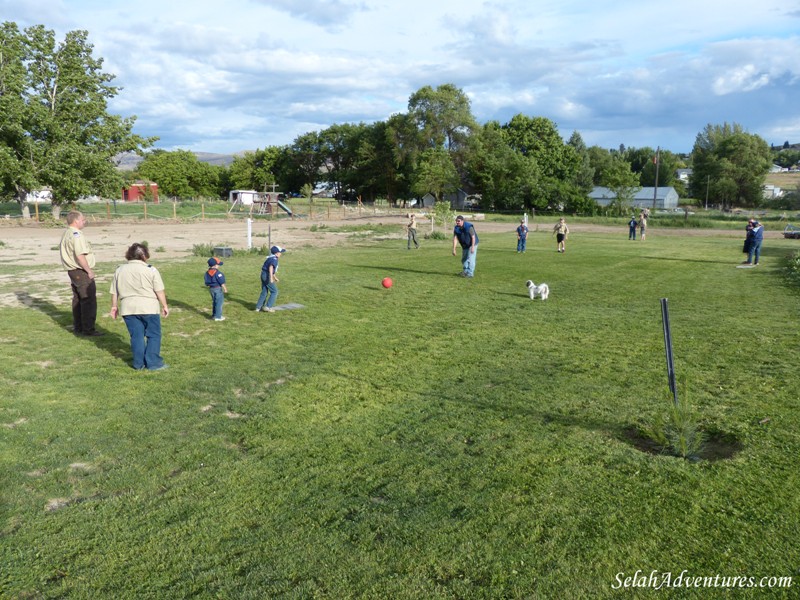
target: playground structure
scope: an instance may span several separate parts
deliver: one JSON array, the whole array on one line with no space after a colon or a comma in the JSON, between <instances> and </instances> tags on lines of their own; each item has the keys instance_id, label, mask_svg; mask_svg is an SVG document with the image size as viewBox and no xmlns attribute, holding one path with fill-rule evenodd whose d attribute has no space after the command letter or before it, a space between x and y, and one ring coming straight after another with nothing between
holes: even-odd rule
<instances>
[{"instance_id":1,"label":"playground structure","mask_svg":"<svg viewBox=\"0 0 800 600\"><path fill-rule=\"evenodd\" d=\"M290 217L294 217L292 210L280 199L282 195L276 192L260 192L253 190L233 190L229 192L229 198L230 206L227 213L231 212L238 206L239 211L245 206L249 207L249 214L267 215L274 215L277 207L286 212Z\"/></svg>"}]
</instances>

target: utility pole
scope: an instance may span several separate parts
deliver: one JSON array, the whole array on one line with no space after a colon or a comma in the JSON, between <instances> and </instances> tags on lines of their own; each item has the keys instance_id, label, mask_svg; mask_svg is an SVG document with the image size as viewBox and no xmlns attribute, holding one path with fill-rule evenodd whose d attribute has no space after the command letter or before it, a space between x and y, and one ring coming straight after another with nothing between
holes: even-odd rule
<instances>
[{"instance_id":1,"label":"utility pole","mask_svg":"<svg viewBox=\"0 0 800 600\"><path fill-rule=\"evenodd\" d=\"M709 187L710 181L710 175L707 175L707 185L705 201L705 210L709 209L708 208Z\"/></svg>"},{"instance_id":2,"label":"utility pole","mask_svg":"<svg viewBox=\"0 0 800 600\"><path fill-rule=\"evenodd\" d=\"M655 181L653 203L653 209L655 213L655 211L657 204L658 183L660 156L659 158L660 151L660 147L658 147L655 156L653 160L655 164Z\"/></svg>"}]
</instances>

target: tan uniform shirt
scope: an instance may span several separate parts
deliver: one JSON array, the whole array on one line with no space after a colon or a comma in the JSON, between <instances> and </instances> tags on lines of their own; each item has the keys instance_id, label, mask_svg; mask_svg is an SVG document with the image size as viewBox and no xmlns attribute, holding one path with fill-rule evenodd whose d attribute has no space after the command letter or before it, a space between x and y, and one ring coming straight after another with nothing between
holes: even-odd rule
<instances>
[{"instance_id":1,"label":"tan uniform shirt","mask_svg":"<svg viewBox=\"0 0 800 600\"><path fill-rule=\"evenodd\" d=\"M65 231L60 244L60 256L63 267L67 270L82 269L77 260L78 255L85 255L90 269L94 269L95 265L95 257L90 244L83 234L81 230L71 227Z\"/></svg>"},{"instance_id":2,"label":"tan uniform shirt","mask_svg":"<svg viewBox=\"0 0 800 600\"><path fill-rule=\"evenodd\" d=\"M164 290L165 288L160 274L156 268L140 260L131 260L116 269L110 289L110 293L117 296L120 316L156 314L160 314L160 303L155 292Z\"/></svg>"}]
</instances>

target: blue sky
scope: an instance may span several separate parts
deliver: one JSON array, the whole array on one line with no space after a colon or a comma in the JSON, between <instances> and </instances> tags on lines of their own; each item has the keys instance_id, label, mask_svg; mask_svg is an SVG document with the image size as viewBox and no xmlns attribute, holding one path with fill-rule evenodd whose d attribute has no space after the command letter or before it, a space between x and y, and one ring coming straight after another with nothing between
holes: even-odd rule
<instances>
[{"instance_id":1,"label":"blue sky","mask_svg":"<svg viewBox=\"0 0 800 600\"><path fill-rule=\"evenodd\" d=\"M709 123L735 122L772 144L800 143L800 6L784 0L700 0L591 2L584 0L191 0L0 0L0 20L16 22L21 28L40 23L63 39L64 32L85 28L96 53L122 90L109 106L114 113L137 117L135 132L159 137L158 148L228 153L287 144L304 132L321 130L335 123L373 122L407 110L408 96L425 85L455 84L470 97L473 113L481 124L492 119L505 123L518 113L552 119L565 139L577 130L587 144L608 148L652 146L679 152L690 152L697 134Z\"/></svg>"}]
</instances>

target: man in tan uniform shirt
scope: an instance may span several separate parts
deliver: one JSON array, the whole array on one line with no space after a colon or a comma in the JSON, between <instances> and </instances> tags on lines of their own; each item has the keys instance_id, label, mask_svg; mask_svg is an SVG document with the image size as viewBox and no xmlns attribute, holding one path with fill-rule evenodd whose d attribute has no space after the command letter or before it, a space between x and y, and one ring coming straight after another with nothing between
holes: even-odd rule
<instances>
[{"instance_id":1,"label":"man in tan uniform shirt","mask_svg":"<svg viewBox=\"0 0 800 600\"><path fill-rule=\"evenodd\" d=\"M68 227L65 231L60 244L60 256L63 267L67 270L70 279L73 296L72 300L73 330L76 335L93 336L99 336L104 334L95 329L97 310L95 275L93 269L95 265L95 257L90 244L81 231L86 223L84 215L77 211L70 211L67 216Z\"/></svg>"}]
</instances>

